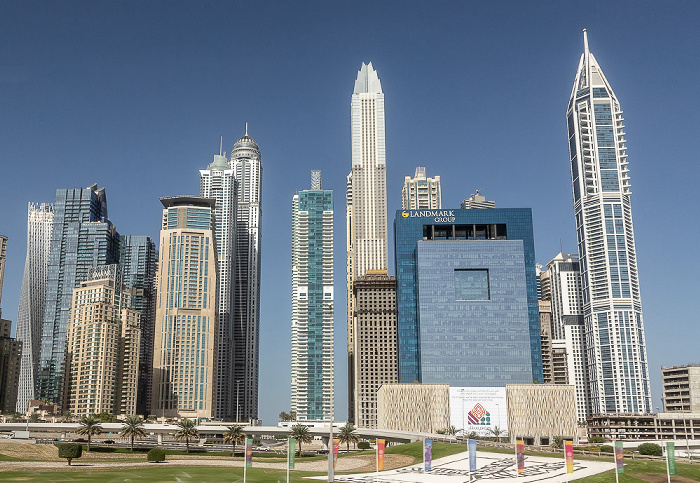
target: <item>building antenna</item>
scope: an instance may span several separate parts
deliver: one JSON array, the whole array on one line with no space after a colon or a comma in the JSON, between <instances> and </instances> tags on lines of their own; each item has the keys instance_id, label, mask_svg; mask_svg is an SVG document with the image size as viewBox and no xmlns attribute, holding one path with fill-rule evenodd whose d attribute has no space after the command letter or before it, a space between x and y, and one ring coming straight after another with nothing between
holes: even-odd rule
<instances>
[{"instance_id":1,"label":"building antenna","mask_svg":"<svg viewBox=\"0 0 700 483\"><path fill-rule=\"evenodd\" d=\"M584 28L583 30L584 42L584 51L586 55L587 56L589 52L588 38L587 33L587 29Z\"/></svg>"},{"instance_id":2,"label":"building antenna","mask_svg":"<svg viewBox=\"0 0 700 483\"><path fill-rule=\"evenodd\" d=\"M222 150L223 140L223 136L221 136L220 141L220 154L218 155L222 156Z\"/></svg>"},{"instance_id":3,"label":"building antenna","mask_svg":"<svg viewBox=\"0 0 700 483\"><path fill-rule=\"evenodd\" d=\"M562 240L560 237L560 252L563 253L563 247Z\"/></svg>"},{"instance_id":4,"label":"building antenna","mask_svg":"<svg viewBox=\"0 0 700 483\"><path fill-rule=\"evenodd\" d=\"M245 126L245 136L248 136L248 124L246 121Z\"/></svg>"}]
</instances>

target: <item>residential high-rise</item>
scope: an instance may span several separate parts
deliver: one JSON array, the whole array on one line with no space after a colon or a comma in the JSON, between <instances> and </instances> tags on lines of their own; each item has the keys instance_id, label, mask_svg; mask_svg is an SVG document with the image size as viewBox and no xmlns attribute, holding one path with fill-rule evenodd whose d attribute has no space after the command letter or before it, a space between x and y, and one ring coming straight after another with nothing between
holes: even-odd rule
<instances>
[{"instance_id":1,"label":"residential high-rise","mask_svg":"<svg viewBox=\"0 0 700 483\"><path fill-rule=\"evenodd\" d=\"M7 243L8 239L7 237L0 234L0 299L1 301L5 266L6 258Z\"/></svg>"},{"instance_id":2,"label":"residential high-rise","mask_svg":"<svg viewBox=\"0 0 700 483\"><path fill-rule=\"evenodd\" d=\"M587 34L584 29L584 51L580 60L567 109L567 121L574 206L581 272L583 303L590 383L590 394L593 413L647 413L651 411L651 396L630 198L631 194L625 134L621 106L593 54L589 52Z\"/></svg>"},{"instance_id":3,"label":"residential high-rise","mask_svg":"<svg viewBox=\"0 0 700 483\"><path fill-rule=\"evenodd\" d=\"M63 405L64 375L65 371L64 362L66 350L66 333L70 317L70 308L74 288L87 279L88 272L92 267L119 263L119 235L108 218L105 189L95 184L87 188L57 189L54 205L54 219L47 275L45 309L42 327L36 398L46 400Z\"/></svg>"},{"instance_id":4,"label":"residential high-rise","mask_svg":"<svg viewBox=\"0 0 700 483\"><path fill-rule=\"evenodd\" d=\"M232 403L236 421L249 421L258 417L259 345L261 247L262 227L262 173L261 156L258 144L249 136L246 124L246 134L234 144L230 161L238 186L238 198L236 219L235 274L233 310L233 332L232 337L234 346Z\"/></svg>"},{"instance_id":5,"label":"residential high-rise","mask_svg":"<svg viewBox=\"0 0 700 483\"><path fill-rule=\"evenodd\" d=\"M353 391L355 411L350 420L357 426L364 428L376 428L378 420L377 393L382 384L398 383L398 360L396 290L396 279L383 271L377 271L368 271L365 276L355 279L354 287L355 303L354 331L355 335L354 360L355 387Z\"/></svg>"},{"instance_id":6,"label":"residential high-rise","mask_svg":"<svg viewBox=\"0 0 700 483\"><path fill-rule=\"evenodd\" d=\"M217 291L217 266L214 221L215 199L197 197L178 196L160 199L164 207L160 238L156 317L154 339L152 406L150 413L160 417L211 418L215 416L218 344Z\"/></svg>"},{"instance_id":7,"label":"residential high-rise","mask_svg":"<svg viewBox=\"0 0 700 483\"><path fill-rule=\"evenodd\" d=\"M312 171L311 189L299 191L292 199L292 313L291 410L296 412L297 421L327 421L332 420L334 376L334 285L333 251L334 247L333 204L333 190L322 190L320 171Z\"/></svg>"},{"instance_id":8,"label":"residential high-rise","mask_svg":"<svg viewBox=\"0 0 700 483\"><path fill-rule=\"evenodd\" d=\"M489 201L481 194L481 190L476 190L476 193L470 195L470 197L464 200L461 205L460 209L484 209L495 208L495 201Z\"/></svg>"},{"instance_id":9,"label":"residential high-rise","mask_svg":"<svg viewBox=\"0 0 700 483\"><path fill-rule=\"evenodd\" d=\"M441 194L440 175L433 178L427 178L425 172L425 167L417 167L413 179L409 176L405 176L402 191L402 209L406 210L427 209L439 209L442 207L441 200Z\"/></svg>"},{"instance_id":10,"label":"residential high-rise","mask_svg":"<svg viewBox=\"0 0 700 483\"><path fill-rule=\"evenodd\" d=\"M534 381L542 382L543 375L532 218L531 209L505 208L485 209L397 210L394 223L397 284L399 363L399 378L401 383L419 382L464 387L502 387L508 384L528 384Z\"/></svg>"},{"instance_id":11,"label":"residential high-rise","mask_svg":"<svg viewBox=\"0 0 700 483\"><path fill-rule=\"evenodd\" d=\"M45 308L46 286L54 216L53 205L45 203L37 204L29 203L28 208L27 237L27 247L24 271L20 295L16 334L17 338L23 345L16 412L24 414L27 410L29 401L35 398L39 362L41 346L41 334Z\"/></svg>"},{"instance_id":12,"label":"residential high-rise","mask_svg":"<svg viewBox=\"0 0 700 483\"><path fill-rule=\"evenodd\" d=\"M216 406L217 418L231 420L236 415L233 406L234 373L232 369L234 365L233 315L232 311L234 291L235 271L236 224L237 202L237 185L234 171L221 151L206 168L200 171L200 197L216 199L216 207L214 211L215 223L215 231L219 276L218 310L219 326L218 342Z\"/></svg>"},{"instance_id":13,"label":"residential high-rise","mask_svg":"<svg viewBox=\"0 0 700 483\"><path fill-rule=\"evenodd\" d=\"M541 334L541 346L543 373L543 384L553 384L553 372L554 372L552 356L552 320L551 303L547 301L541 301L540 299L539 304L540 330Z\"/></svg>"},{"instance_id":14,"label":"residential high-rise","mask_svg":"<svg viewBox=\"0 0 700 483\"><path fill-rule=\"evenodd\" d=\"M371 271L388 269L387 202L386 175L385 132L384 96L377 73L371 63L362 65L356 79L351 100L351 134L352 168L347 180L347 215L348 233L347 276L348 332L348 368L355 367L353 347L354 341L353 326L354 300L353 281ZM351 391L355 387L353 370L349 368L349 414L351 418L354 413L353 402L356 398Z\"/></svg>"},{"instance_id":15,"label":"residential high-rise","mask_svg":"<svg viewBox=\"0 0 700 483\"><path fill-rule=\"evenodd\" d=\"M685 365L661 368L663 387L663 402L664 412L682 412L696 414L700 414L700 364Z\"/></svg>"},{"instance_id":16,"label":"residential high-rise","mask_svg":"<svg viewBox=\"0 0 700 483\"><path fill-rule=\"evenodd\" d=\"M151 405L152 372L153 362L153 344L155 317L156 299L155 281L158 259L155 243L147 236L129 236L121 236L120 249L120 263L123 281L127 289L131 289L131 308L135 309L140 315L140 348L138 374L138 389L136 413L146 415Z\"/></svg>"},{"instance_id":17,"label":"residential high-rise","mask_svg":"<svg viewBox=\"0 0 700 483\"><path fill-rule=\"evenodd\" d=\"M12 321L0 319L0 412L3 414L14 414L17 403L18 388L21 360L22 346L22 342L11 337L11 331Z\"/></svg>"},{"instance_id":18,"label":"residential high-rise","mask_svg":"<svg viewBox=\"0 0 700 483\"><path fill-rule=\"evenodd\" d=\"M140 327L140 313L131 307L131 295L136 289L127 290L123 282L121 267L115 264L91 268L87 280L74 290L70 313L71 317L67 333L66 382L66 409L78 416L82 416L106 412L117 415L132 415L136 413L139 367Z\"/></svg>"}]
</instances>

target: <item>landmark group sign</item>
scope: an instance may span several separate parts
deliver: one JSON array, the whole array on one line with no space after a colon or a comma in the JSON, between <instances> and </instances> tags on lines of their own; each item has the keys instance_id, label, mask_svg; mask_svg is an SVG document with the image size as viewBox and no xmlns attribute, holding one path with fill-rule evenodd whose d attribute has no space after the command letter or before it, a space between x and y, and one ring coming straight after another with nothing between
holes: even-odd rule
<instances>
[{"instance_id":1,"label":"landmark group sign","mask_svg":"<svg viewBox=\"0 0 700 483\"><path fill-rule=\"evenodd\" d=\"M434 223L454 222L455 220L454 210L418 210L414 211L402 211L402 218L413 218L417 217L434 218Z\"/></svg>"}]
</instances>

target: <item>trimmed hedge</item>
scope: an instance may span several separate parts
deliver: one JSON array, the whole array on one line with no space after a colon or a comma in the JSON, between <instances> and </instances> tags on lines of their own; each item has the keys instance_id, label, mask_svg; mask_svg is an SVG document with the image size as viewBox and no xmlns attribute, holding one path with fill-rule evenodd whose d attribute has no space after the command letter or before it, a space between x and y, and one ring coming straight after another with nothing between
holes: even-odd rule
<instances>
[{"instance_id":1,"label":"trimmed hedge","mask_svg":"<svg viewBox=\"0 0 700 483\"><path fill-rule=\"evenodd\" d=\"M71 460L79 458L82 456L82 446L77 443L63 443L56 445L58 448L58 456L61 458L66 458L68 461L68 465L71 465Z\"/></svg>"},{"instance_id":2,"label":"trimmed hedge","mask_svg":"<svg viewBox=\"0 0 700 483\"><path fill-rule=\"evenodd\" d=\"M604 445L600 446L600 452L609 453L614 453L614 449L613 446L609 445Z\"/></svg>"},{"instance_id":3,"label":"trimmed hedge","mask_svg":"<svg viewBox=\"0 0 700 483\"><path fill-rule=\"evenodd\" d=\"M361 450L365 450L370 449L370 443L366 441L361 441L357 443L357 448Z\"/></svg>"},{"instance_id":4,"label":"trimmed hedge","mask_svg":"<svg viewBox=\"0 0 700 483\"><path fill-rule=\"evenodd\" d=\"M663 455L663 451L661 446L657 444L653 443L643 443L638 446L638 452L642 455L661 456Z\"/></svg>"},{"instance_id":5,"label":"trimmed hedge","mask_svg":"<svg viewBox=\"0 0 700 483\"><path fill-rule=\"evenodd\" d=\"M152 462L161 462L165 460L165 452L163 449L157 448L153 448L148 452L147 457L147 461Z\"/></svg>"}]
</instances>

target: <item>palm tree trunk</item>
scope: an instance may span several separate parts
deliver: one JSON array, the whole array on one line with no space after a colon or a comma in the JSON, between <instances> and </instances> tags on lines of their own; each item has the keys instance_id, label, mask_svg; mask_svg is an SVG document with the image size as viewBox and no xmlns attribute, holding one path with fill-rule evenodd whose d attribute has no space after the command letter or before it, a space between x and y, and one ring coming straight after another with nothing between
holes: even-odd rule
<instances>
[{"instance_id":1,"label":"palm tree trunk","mask_svg":"<svg viewBox=\"0 0 700 483\"><path fill-rule=\"evenodd\" d=\"M186 438L186 452L189 453L189 438Z\"/></svg>"},{"instance_id":2,"label":"palm tree trunk","mask_svg":"<svg viewBox=\"0 0 700 483\"><path fill-rule=\"evenodd\" d=\"M88 453L90 450L91 436L88 432L88 444L87 449Z\"/></svg>"},{"instance_id":3,"label":"palm tree trunk","mask_svg":"<svg viewBox=\"0 0 700 483\"><path fill-rule=\"evenodd\" d=\"M132 434L131 439L131 453L133 453L134 437Z\"/></svg>"}]
</instances>

